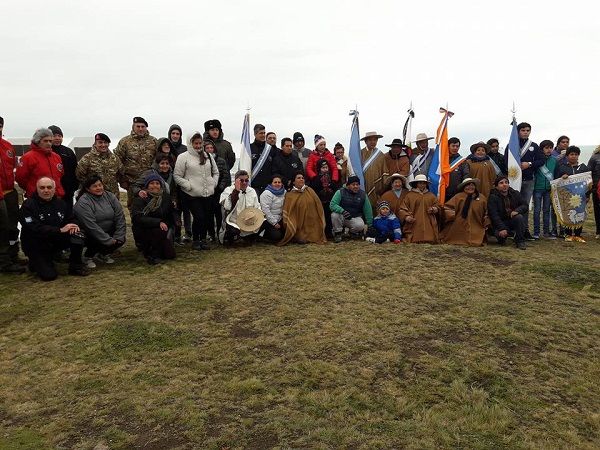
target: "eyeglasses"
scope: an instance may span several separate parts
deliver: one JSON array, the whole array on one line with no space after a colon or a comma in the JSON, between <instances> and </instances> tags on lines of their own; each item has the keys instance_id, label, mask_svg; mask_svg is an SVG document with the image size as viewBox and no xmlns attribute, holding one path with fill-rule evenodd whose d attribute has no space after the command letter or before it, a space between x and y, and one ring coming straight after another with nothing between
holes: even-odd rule
<instances>
[{"instance_id":1,"label":"eyeglasses","mask_svg":"<svg viewBox=\"0 0 600 450\"><path fill-rule=\"evenodd\" d=\"M239 178L240 182L244 183L248 183L249 181L249 179L240 179Z\"/></svg>"}]
</instances>

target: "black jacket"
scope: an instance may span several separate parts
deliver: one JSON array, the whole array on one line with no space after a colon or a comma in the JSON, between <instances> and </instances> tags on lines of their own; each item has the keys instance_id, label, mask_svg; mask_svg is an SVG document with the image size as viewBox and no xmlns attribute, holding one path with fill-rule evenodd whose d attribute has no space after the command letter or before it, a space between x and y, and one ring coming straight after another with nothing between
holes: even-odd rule
<instances>
[{"instance_id":1,"label":"black jacket","mask_svg":"<svg viewBox=\"0 0 600 450\"><path fill-rule=\"evenodd\" d=\"M530 162L531 166L526 169L522 169L522 181L532 181L536 172L545 162L544 154L543 153L535 142L531 142L528 148L521 157L521 162ZM526 141L519 138L519 152ZM507 159L509 150L508 145L505 154L505 162Z\"/></svg>"},{"instance_id":2,"label":"black jacket","mask_svg":"<svg viewBox=\"0 0 600 450\"><path fill-rule=\"evenodd\" d=\"M274 149L271 146L269 155L263 165L261 169L257 174L253 174L254 179L251 187L260 189L262 191L266 186L270 184L272 172L272 162L275 155ZM255 140L250 146L251 150L252 166L253 170L265 147L266 142L258 142Z\"/></svg>"},{"instance_id":3,"label":"black jacket","mask_svg":"<svg viewBox=\"0 0 600 450\"><path fill-rule=\"evenodd\" d=\"M223 191L224 191L226 187L230 186L232 182L231 177L230 169L226 160L221 157L216 153L212 155L215 156L216 163L219 171L219 180L217 186L215 187L215 191L214 195L218 198Z\"/></svg>"},{"instance_id":4,"label":"black jacket","mask_svg":"<svg viewBox=\"0 0 600 450\"><path fill-rule=\"evenodd\" d=\"M62 161L64 171L61 179L61 183L66 193L74 193L79 187L79 182L76 176L77 158L73 150L63 145L57 146L52 145L52 150L60 156Z\"/></svg>"},{"instance_id":5,"label":"black jacket","mask_svg":"<svg viewBox=\"0 0 600 450\"><path fill-rule=\"evenodd\" d=\"M490 193L488 201L488 214L494 230L499 231L508 229L507 224L511 219L510 214L513 210L522 215L526 215L528 212L528 206L523 200L519 192L509 187L509 190L507 196L503 196L497 189L493 189Z\"/></svg>"},{"instance_id":6,"label":"black jacket","mask_svg":"<svg viewBox=\"0 0 600 450\"><path fill-rule=\"evenodd\" d=\"M172 227L174 223L174 217L171 199L169 194L164 190L161 205L157 210L153 211L146 215L144 215L143 210L150 201L151 197L150 195L145 199L136 196L133 201L131 210L132 222L135 227L144 228L157 228L160 226L160 222L163 222L170 227Z\"/></svg>"},{"instance_id":7,"label":"black jacket","mask_svg":"<svg viewBox=\"0 0 600 450\"><path fill-rule=\"evenodd\" d=\"M446 188L445 193L445 200L447 201L453 197L457 193L456 190L458 186L464 179L469 177L470 173L470 168L468 163L465 161L462 163L450 173L449 180L449 184ZM455 157L450 159L450 164L458 158L462 158L458 153Z\"/></svg>"},{"instance_id":8,"label":"black jacket","mask_svg":"<svg viewBox=\"0 0 600 450\"><path fill-rule=\"evenodd\" d=\"M66 217L66 203L61 199L55 196L49 201L43 201L36 192L32 197L25 200L20 209L19 214L19 220L22 226L21 235L21 239L24 251L29 252L34 251L42 246L46 242L61 235L60 228L69 222L69 218Z\"/></svg>"},{"instance_id":9,"label":"black jacket","mask_svg":"<svg viewBox=\"0 0 600 450\"><path fill-rule=\"evenodd\" d=\"M278 174L283 177L282 181L286 189L290 188L291 183L298 172L304 173L304 168L302 162L298 156L293 152L289 155L285 155L280 151L274 158L272 164L272 174Z\"/></svg>"}]
</instances>

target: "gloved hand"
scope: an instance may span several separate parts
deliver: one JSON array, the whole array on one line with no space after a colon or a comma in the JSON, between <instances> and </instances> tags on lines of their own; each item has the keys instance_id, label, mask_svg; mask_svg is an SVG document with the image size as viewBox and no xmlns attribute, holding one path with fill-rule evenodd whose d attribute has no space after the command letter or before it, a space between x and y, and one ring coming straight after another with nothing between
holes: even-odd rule
<instances>
[{"instance_id":1,"label":"gloved hand","mask_svg":"<svg viewBox=\"0 0 600 450\"><path fill-rule=\"evenodd\" d=\"M342 214L344 218L344 219L349 220L353 217L351 215L348 211L344 211Z\"/></svg>"}]
</instances>

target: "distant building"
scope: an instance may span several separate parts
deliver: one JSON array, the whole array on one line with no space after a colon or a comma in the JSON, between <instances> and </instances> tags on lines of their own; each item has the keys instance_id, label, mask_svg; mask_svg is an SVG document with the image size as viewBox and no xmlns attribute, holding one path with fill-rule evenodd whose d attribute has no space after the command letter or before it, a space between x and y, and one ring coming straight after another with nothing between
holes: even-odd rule
<instances>
[{"instance_id":1,"label":"distant building","mask_svg":"<svg viewBox=\"0 0 600 450\"><path fill-rule=\"evenodd\" d=\"M72 149L75 153L78 161L84 156L84 155L90 151L94 142L94 137L93 136L89 137L77 137L73 138L67 146Z\"/></svg>"}]
</instances>

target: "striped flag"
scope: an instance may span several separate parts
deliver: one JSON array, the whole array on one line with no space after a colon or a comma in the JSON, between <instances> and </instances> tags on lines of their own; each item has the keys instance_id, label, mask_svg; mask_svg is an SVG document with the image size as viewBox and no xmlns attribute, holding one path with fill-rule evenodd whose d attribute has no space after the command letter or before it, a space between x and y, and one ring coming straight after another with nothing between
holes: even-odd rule
<instances>
[{"instance_id":1,"label":"striped flag","mask_svg":"<svg viewBox=\"0 0 600 450\"><path fill-rule=\"evenodd\" d=\"M243 128L241 138L241 150L239 162L238 170L243 170L247 171L249 175L251 175L252 165L252 161L250 145L250 116L248 112L244 117Z\"/></svg>"},{"instance_id":2,"label":"striped flag","mask_svg":"<svg viewBox=\"0 0 600 450\"><path fill-rule=\"evenodd\" d=\"M505 162L508 169L508 176L511 187L517 191L521 191L522 177L521 160L520 151L521 149L518 136L517 123L515 116L513 114L513 118L511 134L509 139L509 143L505 150Z\"/></svg>"},{"instance_id":3,"label":"striped flag","mask_svg":"<svg viewBox=\"0 0 600 450\"><path fill-rule=\"evenodd\" d=\"M454 115L454 113L440 107L440 113L444 114L437 131L436 138L436 146L430 166L428 175L431 182L430 187L431 192L438 196L439 202L443 205L445 201L445 192L449 182L450 174L452 170L449 159L448 134L447 127L448 119Z\"/></svg>"},{"instance_id":4,"label":"striped flag","mask_svg":"<svg viewBox=\"0 0 600 450\"><path fill-rule=\"evenodd\" d=\"M363 166L361 158L360 131L359 133L359 122L358 118L359 114L358 110L353 110L349 112L353 118L351 130L351 134L348 154L350 163L349 172L350 173L360 178L361 189L365 189Z\"/></svg>"},{"instance_id":5,"label":"striped flag","mask_svg":"<svg viewBox=\"0 0 600 450\"><path fill-rule=\"evenodd\" d=\"M411 143L412 137L412 119L416 116L412 108L412 101L410 107L408 111L408 116L404 125L403 130L403 143L408 146L412 149Z\"/></svg>"}]
</instances>

